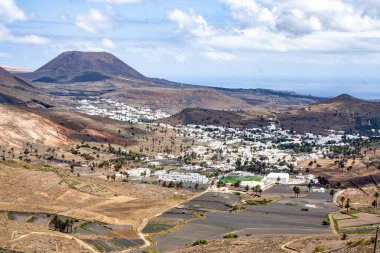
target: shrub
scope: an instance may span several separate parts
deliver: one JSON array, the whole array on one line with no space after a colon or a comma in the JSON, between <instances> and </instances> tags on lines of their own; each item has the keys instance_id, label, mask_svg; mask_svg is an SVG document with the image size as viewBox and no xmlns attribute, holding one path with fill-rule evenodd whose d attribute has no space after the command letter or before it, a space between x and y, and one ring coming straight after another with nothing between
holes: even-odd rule
<instances>
[{"instance_id":1,"label":"shrub","mask_svg":"<svg viewBox=\"0 0 380 253\"><path fill-rule=\"evenodd\" d=\"M316 246L312 252L313 253L323 252L330 249L329 247L323 246Z\"/></svg>"},{"instance_id":2,"label":"shrub","mask_svg":"<svg viewBox=\"0 0 380 253\"><path fill-rule=\"evenodd\" d=\"M325 219L322 221L322 225L330 225L330 223L329 219L325 218L327 219Z\"/></svg>"},{"instance_id":3,"label":"shrub","mask_svg":"<svg viewBox=\"0 0 380 253\"><path fill-rule=\"evenodd\" d=\"M236 238L240 237L238 235L234 233L229 233L231 234L227 234L222 237L225 239Z\"/></svg>"},{"instance_id":4,"label":"shrub","mask_svg":"<svg viewBox=\"0 0 380 253\"><path fill-rule=\"evenodd\" d=\"M269 199L265 199L265 198L263 199L256 199L248 200L245 202L249 205L264 205L268 204L272 202L273 201Z\"/></svg>"},{"instance_id":5,"label":"shrub","mask_svg":"<svg viewBox=\"0 0 380 253\"><path fill-rule=\"evenodd\" d=\"M195 246L208 244L208 241L203 239L200 239L196 241L191 244L191 246Z\"/></svg>"},{"instance_id":6,"label":"shrub","mask_svg":"<svg viewBox=\"0 0 380 253\"><path fill-rule=\"evenodd\" d=\"M307 208L302 208L301 211L309 211L309 209Z\"/></svg>"},{"instance_id":7,"label":"shrub","mask_svg":"<svg viewBox=\"0 0 380 253\"><path fill-rule=\"evenodd\" d=\"M347 234L345 233L344 232L341 236L341 240L346 240L347 238Z\"/></svg>"}]
</instances>

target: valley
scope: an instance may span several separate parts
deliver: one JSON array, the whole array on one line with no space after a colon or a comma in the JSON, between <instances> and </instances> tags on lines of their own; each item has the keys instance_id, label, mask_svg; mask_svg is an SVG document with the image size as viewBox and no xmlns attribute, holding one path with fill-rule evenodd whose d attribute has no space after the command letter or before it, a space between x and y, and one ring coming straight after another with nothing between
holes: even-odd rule
<instances>
[{"instance_id":1,"label":"valley","mask_svg":"<svg viewBox=\"0 0 380 253\"><path fill-rule=\"evenodd\" d=\"M379 133L380 105L345 95L330 99L262 89L226 89L174 83L170 81L146 77L112 55L107 53L65 52L36 71L13 74L6 71L1 75L0 124L0 225L0 251L31 252L44 250L50 252L225 252L250 249L255 245L262 245L255 252L316 252L320 249L332 249L336 252L369 252L378 220L379 162Z\"/></svg>"}]
</instances>

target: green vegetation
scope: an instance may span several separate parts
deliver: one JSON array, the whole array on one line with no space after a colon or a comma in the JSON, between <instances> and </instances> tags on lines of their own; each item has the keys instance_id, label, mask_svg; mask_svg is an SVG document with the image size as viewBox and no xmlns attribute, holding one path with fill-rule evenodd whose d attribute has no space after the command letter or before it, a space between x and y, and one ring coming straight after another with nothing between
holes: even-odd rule
<instances>
[{"instance_id":1,"label":"green vegetation","mask_svg":"<svg viewBox=\"0 0 380 253\"><path fill-rule=\"evenodd\" d=\"M361 239L352 241L348 241L346 244L347 246L352 247L356 247L360 245L366 245L373 244L375 242L375 238L373 237L367 240L363 239Z\"/></svg>"},{"instance_id":2,"label":"green vegetation","mask_svg":"<svg viewBox=\"0 0 380 253\"><path fill-rule=\"evenodd\" d=\"M246 204L251 205L264 205L268 204L272 202L273 201L269 199L265 199L265 198L263 199L256 199L246 200Z\"/></svg>"},{"instance_id":3,"label":"green vegetation","mask_svg":"<svg viewBox=\"0 0 380 253\"><path fill-rule=\"evenodd\" d=\"M224 239L238 238L239 236L236 234L234 233L230 233L223 236Z\"/></svg>"},{"instance_id":4,"label":"green vegetation","mask_svg":"<svg viewBox=\"0 0 380 253\"><path fill-rule=\"evenodd\" d=\"M9 212L6 211L5 214L7 220L13 220Z\"/></svg>"},{"instance_id":5,"label":"green vegetation","mask_svg":"<svg viewBox=\"0 0 380 253\"><path fill-rule=\"evenodd\" d=\"M330 222L328 218L327 218L322 221L322 225L327 225L325 226L330 225Z\"/></svg>"},{"instance_id":6,"label":"green vegetation","mask_svg":"<svg viewBox=\"0 0 380 253\"><path fill-rule=\"evenodd\" d=\"M25 222L32 223L34 222L35 218L33 215L29 217L25 220Z\"/></svg>"},{"instance_id":7,"label":"green vegetation","mask_svg":"<svg viewBox=\"0 0 380 253\"><path fill-rule=\"evenodd\" d=\"M141 253L164 253L162 251L156 250L145 250Z\"/></svg>"},{"instance_id":8,"label":"green vegetation","mask_svg":"<svg viewBox=\"0 0 380 253\"><path fill-rule=\"evenodd\" d=\"M309 211L309 209L307 208L302 208L301 211Z\"/></svg>"},{"instance_id":9,"label":"green vegetation","mask_svg":"<svg viewBox=\"0 0 380 253\"><path fill-rule=\"evenodd\" d=\"M332 248L325 246L316 246L312 252L313 253L323 252L328 250Z\"/></svg>"},{"instance_id":10,"label":"green vegetation","mask_svg":"<svg viewBox=\"0 0 380 253\"><path fill-rule=\"evenodd\" d=\"M235 212L240 211L244 209L245 209L245 208L239 205L234 204L232 205L226 205L232 208L228 211L232 212Z\"/></svg>"},{"instance_id":11,"label":"green vegetation","mask_svg":"<svg viewBox=\"0 0 380 253\"><path fill-rule=\"evenodd\" d=\"M208 244L208 241L203 239L198 239L200 240L197 240L191 244L191 246L195 246Z\"/></svg>"},{"instance_id":12,"label":"green vegetation","mask_svg":"<svg viewBox=\"0 0 380 253\"><path fill-rule=\"evenodd\" d=\"M240 181L240 182L245 181L255 181L260 182L262 178L257 176L247 176L243 177L237 176L228 176L223 179L224 184L225 183L230 183L232 184L237 182Z\"/></svg>"}]
</instances>

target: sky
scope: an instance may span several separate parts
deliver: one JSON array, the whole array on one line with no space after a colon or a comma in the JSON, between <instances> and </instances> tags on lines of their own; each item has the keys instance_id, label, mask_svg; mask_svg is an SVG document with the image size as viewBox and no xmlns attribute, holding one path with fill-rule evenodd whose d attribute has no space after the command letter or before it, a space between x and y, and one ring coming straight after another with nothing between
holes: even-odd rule
<instances>
[{"instance_id":1,"label":"sky","mask_svg":"<svg viewBox=\"0 0 380 253\"><path fill-rule=\"evenodd\" d=\"M146 76L163 78L178 82L234 88L266 88L293 91L305 94L324 96L334 96L345 92L361 98L380 99L380 0L155 0L0 0L0 65L37 69L62 52L70 50L93 51L106 51L113 54Z\"/></svg>"}]
</instances>

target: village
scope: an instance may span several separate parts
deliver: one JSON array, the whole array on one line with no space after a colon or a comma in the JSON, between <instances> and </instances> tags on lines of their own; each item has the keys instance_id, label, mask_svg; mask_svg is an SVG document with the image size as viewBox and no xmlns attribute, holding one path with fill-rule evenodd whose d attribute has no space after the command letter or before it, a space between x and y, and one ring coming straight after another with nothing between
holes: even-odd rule
<instances>
[{"instance_id":1,"label":"village","mask_svg":"<svg viewBox=\"0 0 380 253\"><path fill-rule=\"evenodd\" d=\"M243 189L250 189L258 186L262 189L274 184L319 184L318 179L311 172L307 173L300 171L300 163L306 160L316 161L321 158L332 158L344 147L350 147L351 142L368 142L368 137L338 132L331 130L329 135L325 136L308 133L302 134L280 129L273 121L268 127L241 130L217 126L183 125L173 126L154 122L154 120L169 117L167 113L144 108L135 109L124 104L104 99L80 100L82 106L77 109L91 115L95 115L163 129L171 129L179 136L192 140L193 145L184 150L177 156L168 151L145 157L143 162L136 165L127 167L117 171L114 177L120 180L129 180L141 182L159 183L165 186L180 185L186 184L190 188L198 188L202 185L202 189L219 190L223 187L234 186Z\"/></svg>"}]
</instances>

